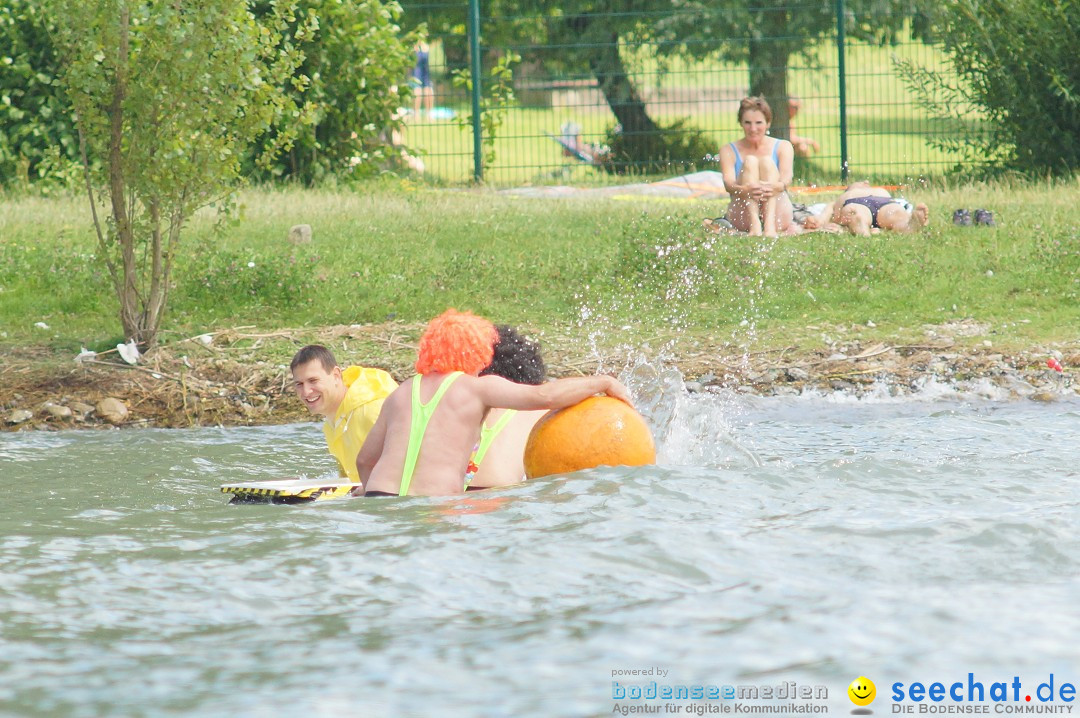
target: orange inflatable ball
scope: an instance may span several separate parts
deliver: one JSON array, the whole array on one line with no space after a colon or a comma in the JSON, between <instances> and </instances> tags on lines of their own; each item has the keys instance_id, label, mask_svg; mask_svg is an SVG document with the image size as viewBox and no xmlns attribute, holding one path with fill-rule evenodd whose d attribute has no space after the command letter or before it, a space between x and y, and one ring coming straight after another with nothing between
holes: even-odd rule
<instances>
[{"instance_id":1,"label":"orange inflatable ball","mask_svg":"<svg viewBox=\"0 0 1080 718\"><path fill-rule=\"evenodd\" d=\"M655 463L656 453L652 435L643 418L631 407L622 401L606 396L589 397L574 406L550 412L539 420L532 430L524 450L524 468L529 479L581 470L601 466L637 466Z\"/></svg>"}]
</instances>

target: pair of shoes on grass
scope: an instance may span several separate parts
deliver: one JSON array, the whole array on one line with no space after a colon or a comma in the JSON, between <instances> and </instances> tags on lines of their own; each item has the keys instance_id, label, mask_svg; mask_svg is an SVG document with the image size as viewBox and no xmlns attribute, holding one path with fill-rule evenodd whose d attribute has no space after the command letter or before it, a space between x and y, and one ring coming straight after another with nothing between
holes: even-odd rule
<instances>
[{"instance_id":1,"label":"pair of shoes on grass","mask_svg":"<svg viewBox=\"0 0 1080 718\"><path fill-rule=\"evenodd\" d=\"M992 211L984 209L976 209L974 213L974 218L969 210L965 209L956 209L953 214L953 224L959 226L971 226L972 224L990 226L996 226Z\"/></svg>"}]
</instances>

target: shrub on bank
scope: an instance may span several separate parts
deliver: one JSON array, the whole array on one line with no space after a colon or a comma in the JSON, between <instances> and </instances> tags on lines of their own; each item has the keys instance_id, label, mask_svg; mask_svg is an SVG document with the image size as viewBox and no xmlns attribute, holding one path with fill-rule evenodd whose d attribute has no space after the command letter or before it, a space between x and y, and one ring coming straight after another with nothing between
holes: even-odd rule
<instances>
[{"instance_id":1,"label":"shrub on bank","mask_svg":"<svg viewBox=\"0 0 1080 718\"><path fill-rule=\"evenodd\" d=\"M1080 56L1076 50L1080 37L1080 3L1037 0L959 0L938 6L935 17L959 78L949 78L912 63L897 63L918 103L931 115L945 122L952 138L937 140L937 146L956 151L981 165L989 160L992 167L1010 169L1036 176L1049 174L1067 177L1080 166ZM959 119L964 108L972 108L988 120L976 130Z\"/></svg>"}]
</instances>

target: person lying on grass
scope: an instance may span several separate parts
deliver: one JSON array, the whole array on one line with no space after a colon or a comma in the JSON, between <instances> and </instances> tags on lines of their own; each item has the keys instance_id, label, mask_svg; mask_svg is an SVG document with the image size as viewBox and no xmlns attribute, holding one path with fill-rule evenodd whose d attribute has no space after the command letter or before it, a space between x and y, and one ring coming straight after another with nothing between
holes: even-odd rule
<instances>
[{"instance_id":1,"label":"person lying on grass","mask_svg":"<svg viewBox=\"0 0 1080 718\"><path fill-rule=\"evenodd\" d=\"M885 230L900 232L915 232L927 225L929 217L928 206L923 203L912 205L902 198L893 198L886 189L871 186L866 182L858 182L849 186L841 196L818 213L805 219L803 225L806 231L819 230L837 232L845 228L856 235L865 236Z\"/></svg>"},{"instance_id":2,"label":"person lying on grass","mask_svg":"<svg viewBox=\"0 0 1080 718\"><path fill-rule=\"evenodd\" d=\"M432 320L420 341L416 376L406 381L385 400L381 412L356 459L356 466L367 496L448 495L462 494L471 458L479 441L481 425L491 408L531 411L565 408L600 392L631 404L627 389L610 376L573 377L537 385L517 384L496 375L477 376L492 360L498 332L488 320L451 309Z\"/></svg>"}]
</instances>

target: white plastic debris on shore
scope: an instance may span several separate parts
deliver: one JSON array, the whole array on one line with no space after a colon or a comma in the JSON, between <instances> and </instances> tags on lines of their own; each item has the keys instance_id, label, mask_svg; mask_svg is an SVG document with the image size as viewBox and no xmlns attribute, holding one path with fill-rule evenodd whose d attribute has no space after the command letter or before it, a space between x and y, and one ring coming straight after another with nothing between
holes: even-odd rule
<instances>
[{"instance_id":1,"label":"white plastic debris on shore","mask_svg":"<svg viewBox=\"0 0 1080 718\"><path fill-rule=\"evenodd\" d=\"M130 339L126 344L118 344L116 348L119 354L124 361L131 365L136 365L141 355L133 339Z\"/></svg>"}]
</instances>

